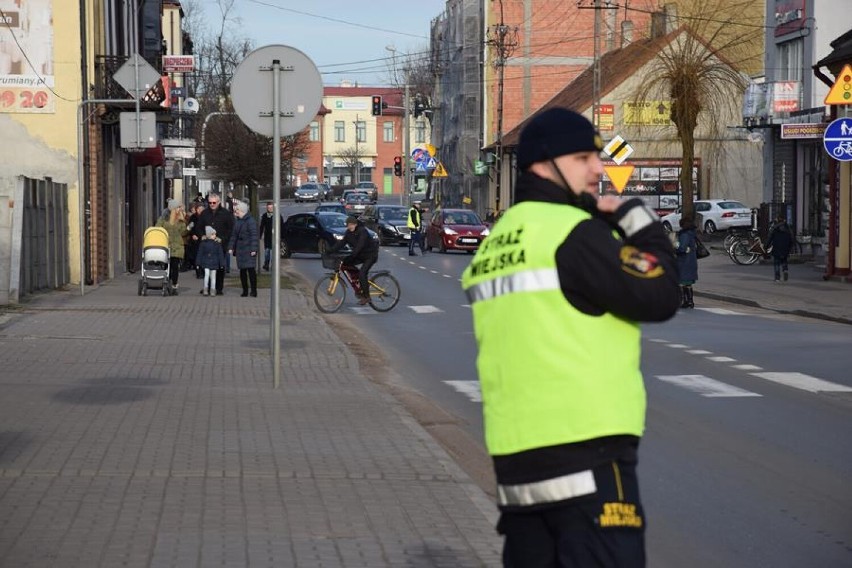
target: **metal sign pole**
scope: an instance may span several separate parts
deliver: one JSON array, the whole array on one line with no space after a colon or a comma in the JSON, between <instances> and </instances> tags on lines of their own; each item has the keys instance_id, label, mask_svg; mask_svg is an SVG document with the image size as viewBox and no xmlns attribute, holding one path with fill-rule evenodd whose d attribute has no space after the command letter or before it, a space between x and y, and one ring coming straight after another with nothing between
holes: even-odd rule
<instances>
[{"instance_id":1,"label":"metal sign pole","mask_svg":"<svg viewBox=\"0 0 852 568\"><path fill-rule=\"evenodd\" d=\"M280 85L281 67L280 60L276 59L272 63L273 83L272 87L273 95L273 106L272 110L273 126L273 190L274 216L272 221L273 249L273 270L271 286L272 318L272 346L273 386L277 389L280 385L280 233L280 209L281 187L280 180L281 160L280 103L279 91Z\"/></svg>"}]
</instances>

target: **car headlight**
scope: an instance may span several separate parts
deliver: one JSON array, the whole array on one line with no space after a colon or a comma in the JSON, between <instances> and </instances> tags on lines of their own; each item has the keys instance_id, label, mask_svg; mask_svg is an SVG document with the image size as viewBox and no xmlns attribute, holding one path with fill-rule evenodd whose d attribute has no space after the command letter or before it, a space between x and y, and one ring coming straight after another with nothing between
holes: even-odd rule
<instances>
[{"instance_id":1,"label":"car headlight","mask_svg":"<svg viewBox=\"0 0 852 568\"><path fill-rule=\"evenodd\" d=\"M345 237L344 236L340 234L334 233L333 236L336 240L341 240Z\"/></svg>"},{"instance_id":2,"label":"car headlight","mask_svg":"<svg viewBox=\"0 0 852 568\"><path fill-rule=\"evenodd\" d=\"M450 228L446 228L446 226L443 230L445 234L450 235L456 235L459 233L458 232Z\"/></svg>"},{"instance_id":3,"label":"car headlight","mask_svg":"<svg viewBox=\"0 0 852 568\"><path fill-rule=\"evenodd\" d=\"M481 231L480 235L484 237L490 234L490 232L488 228L486 228L482 231Z\"/></svg>"}]
</instances>

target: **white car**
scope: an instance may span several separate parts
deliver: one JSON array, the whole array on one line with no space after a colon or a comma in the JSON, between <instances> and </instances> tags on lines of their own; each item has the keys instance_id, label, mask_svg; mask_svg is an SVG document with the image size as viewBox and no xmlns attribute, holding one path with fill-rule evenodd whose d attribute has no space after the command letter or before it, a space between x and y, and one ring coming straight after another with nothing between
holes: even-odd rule
<instances>
[{"instance_id":1,"label":"white car","mask_svg":"<svg viewBox=\"0 0 852 568\"><path fill-rule=\"evenodd\" d=\"M752 226L752 210L738 201L727 199L712 199L710 200L696 200L694 204L695 212L701 216L702 228L705 233L712 234L719 230L726 230L730 228L747 228ZM680 229L681 208L679 207L673 212L660 218L666 231L676 231Z\"/></svg>"}]
</instances>

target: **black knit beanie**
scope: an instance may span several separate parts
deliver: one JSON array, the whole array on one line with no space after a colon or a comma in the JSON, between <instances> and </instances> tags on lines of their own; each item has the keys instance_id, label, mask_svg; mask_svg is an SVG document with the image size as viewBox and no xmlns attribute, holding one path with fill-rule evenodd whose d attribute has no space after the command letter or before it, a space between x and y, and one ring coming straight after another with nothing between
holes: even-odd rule
<instances>
[{"instance_id":1,"label":"black knit beanie","mask_svg":"<svg viewBox=\"0 0 852 568\"><path fill-rule=\"evenodd\" d=\"M581 115L567 108L555 107L544 111L534 116L521 132L516 152L518 169L524 171L533 163L547 160L568 154L590 151L602 151L603 144L600 136L590 121Z\"/></svg>"}]
</instances>

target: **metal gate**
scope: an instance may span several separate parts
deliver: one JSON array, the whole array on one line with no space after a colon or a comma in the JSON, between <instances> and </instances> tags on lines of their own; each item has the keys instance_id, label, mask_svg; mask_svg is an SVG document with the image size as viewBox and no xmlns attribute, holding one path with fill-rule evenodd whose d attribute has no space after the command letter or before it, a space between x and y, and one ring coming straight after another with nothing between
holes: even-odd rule
<instances>
[{"instance_id":1,"label":"metal gate","mask_svg":"<svg viewBox=\"0 0 852 568\"><path fill-rule=\"evenodd\" d=\"M39 180L23 178L23 205L21 243L19 295L24 296L39 290L59 288L69 283L70 273L68 246L69 241L68 220L67 185L55 183L49 179Z\"/></svg>"}]
</instances>

